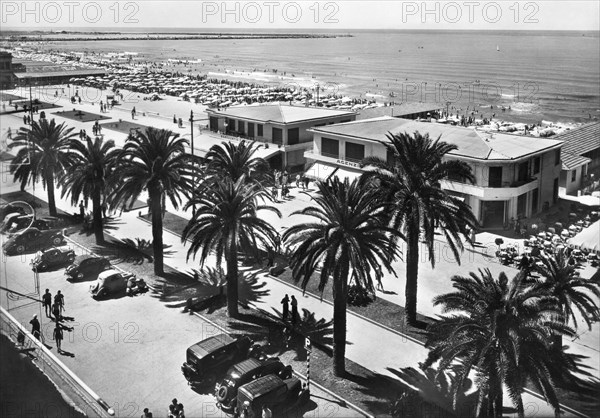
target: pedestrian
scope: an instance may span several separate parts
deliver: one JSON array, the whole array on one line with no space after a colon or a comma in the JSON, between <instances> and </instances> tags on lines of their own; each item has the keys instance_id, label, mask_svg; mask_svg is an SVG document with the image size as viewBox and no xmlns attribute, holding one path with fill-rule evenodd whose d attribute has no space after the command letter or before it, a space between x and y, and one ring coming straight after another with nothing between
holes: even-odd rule
<instances>
[{"instance_id":1,"label":"pedestrian","mask_svg":"<svg viewBox=\"0 0 600 418\"><path fill-rule=\"evenodd\" d=\"M135 110L132 110L131 113L132 119L135 119Z\"/></svg>"},{"instance_id":2,"label":"pedestrian","mask_svg":"<svg viewBox=\"0 0 600 418\"><path fill-rule=\"evenodd\" d=\"M8 127L7 132L7 137L8 139L12 139L12 132L10 127Z\"/></svg>"},{"instance_id":3,"label":"pedestrian","mask_svg":"<svg viewBox=\"0 0 600 418\"><path fill-rule=\"evenodd\" d=\"M291 297L291 308L292 306L291 313L291 321L292 325L295 325L298 314L298 309L297 304L298 306L297 300L293 294Z\"/></svg>"},{"instance_id":4,"label":"pedestrian","mask_svg":"<svg viewBox=\"0 0 600 418\"><path fill-rule=\"evenodd\" d=\"M78 104L81 104L81 97L78 96Z\"/></svg>"},{"instance_id":5,"label":"pedestrian","mask_svg":"<svg viewBox=\"0 0 600 418\"><path fill-rule=\"evenodd\" d=\"M84 218L85 214L85 207L83 201L84 200L82 200L79 205L80 215L82 219Z\"/></svg>"},{"instance_id":6,"label":"pedestrian","mask_svg":"<svg viewBox=\"0 0 600 418\"><path fill-rule=\"evenodd\" d=\"M98 123L97 127L98 135L100 135L102 130L101 124L100 126Z\"/></svg>"},{"instance_id":7,"label":"pedestrian","mask_svg":"<svg viewBox=\"0 0 600 418\"><path fill-rule=\"evenodd\" d=\"M177 418L185 418L184 409L183 404L179 403L177 409Z\"/></svg>"},{"instance_id":8,"label":"pedestrian","mask_svg":"<svg viewBox=\"0 0 600 418\"><path fill-rule=\"evenodd\" d=\"M179 404L177 399L175 398L174 398L169 406L170 414L174 416L172 417L176 417L177 415L178 406Z\"/></svg>"},{"instance_id":9,"label":"pedestrian","mask_svg":"<svg viewBox=\"0 0 600 418\"><path fill-rule=\"evenodd\" d=\"M273 416L273 415L270 409L265 405L263 405L262 408L262 418L272 418Z\"/></svg>"},{"instance_id":10,"label":"pedestrian","mask_svg":"<svg viewBox=\"0 0 600 418\"><path fill-rule=\"evenodd\" d=\"M141 418L152 418L153 416L151 412L150 412L148 408L144 408L143 413L143 415L141 415Z\"/></svg>"},{"instance_id":11,"label":"pedestrian","mask_svg":"<svg viewBox=\"0 0 600 418\"><path fill-rule=\"evenodd\" d=\"M92 128L94 136L96 136L97 130L96 124L95 126L94 124Z\"/></svg>"},{"instance_id":12,"label":"pedestrian","mask_svg":"<svg viewBox=\"0 0 600 418\"><path fill-rule=\"evenodd\" d=\"M30 322L31 326L32 324L32 329L31 333L36 339L40 340L40 332L41 328L40 323L37 317L38 316L34 314L32 319Z\"/></svg>"},{"instance_id":13,"label":"pedestrian","mask_svg":"<svg viewBox=\"0 0 600 418\"><path fill-rule=\"evenodd\" d=\"M61 345L63 338L63 331L59 323L57 321L56 324L55 328L53 332L53 338L56 342L57 348L59 353L63 352L62 351Z\"/></svg>"},{"instance_id":14,"label":"pedestrian","mask_svg":"<svg viewBox=\"0 0 600 418\"><path fill-rule=\"evenodd\" d=\"M27 124L27 115L24 114L23 117L23 123L26 124Z\"/></svg>"},{"instance_id":15,"label":"pedestrian","mask_svg":"<svg viewBox=\"0 0 600 418\"><path fill-rule=\"evenodd\" d=\"M305 176L304 179L304 183L305 189L308 189L309 184L310 180L309 178Z\"/></svg>"},{"instance_id":16,"label":"pedestrian","mask_svg":"<svg viewBox=\"0 0 600 418\"><path fill-rule=\"evenodd\" d=\"M60 289L55 296L54 299L55 304L57 304L61 312L64 311L64 296L61 292Z\"/></svg>"},{"instance_id":17,"label":"pedestrian","mask_svg":"<svg viewBox=\"0 0 600 418\"><path fill-rule=\"evenodd\" d=\"M56 303L53 303L51 308L52 314L53 315L54 315L55 320L57 323L61 320L61 316L60 309L59 305L55 302Z\"/></svg>"},{"instance_id":18,"label":"pedestrian","mask_svg":"<svg viewBox=\"0 0 600 418\"><path fill-rule=\"evenodd\" d=\"M300 186L300 182L301 178L300 174L297 174L295 179L296 187L299 188Z\"/></svg>"},{"instance_id":19,"label":"pedestrian","mask_svg":"<svg viewBox=\"0 0 600 418\"><path fill-rule=\"evenodd\" d=\"M173 123L176 124L177 124L177 119L175 113L173 116Z\"/></svg>"},{"instance_id":20,"label":"pedestrian","mask_svg":"<svg viewBox=\"0 0 600 418\"><path fill-rule=\"evenodd\" d=\"M284 298L281 300L282 308L282 318L284 322L285 320L286 322L289 311L289 298L287 293Z\"/></svg>"},{"instance_id":21,"label":"pedestrian","mask_svg":"<svg viewBox=\"0 0 600 418\"><path fill-rule=\"evenodd\" d=\"M50 289L46 289L44 294L42 298L42 302L45 309L45 313L47 317L51 318L52 309L52 296L49 290Z\"/></svg>"}]
</instances>

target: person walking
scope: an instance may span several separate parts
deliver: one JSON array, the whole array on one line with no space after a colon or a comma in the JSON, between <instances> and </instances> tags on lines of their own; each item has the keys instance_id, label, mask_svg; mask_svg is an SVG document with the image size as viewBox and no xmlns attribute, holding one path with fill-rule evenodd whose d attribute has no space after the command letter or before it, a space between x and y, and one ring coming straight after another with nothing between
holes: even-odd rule
<instances>
[{"instance_id":1,"label":"person walking","mask_svg":"<svg viewBox=\"0 0 600 418\"><path fill-rule=\"evenodd\" d=\"M300 186L300 182L301 178L300 174L297 174L295 180L296 188L299 188Z\"/></svg>"},{"instance_id":2,"label":"person walking","mask_svg":"<svg viewBox=\"0 0 600 418\"><path fill-rule=\"evenodd\" d=\"M58 323L61 319L61 314L59 305L55 302L54 304L53 302L51 309L52 315L54 315L55 321Z\"/></svg>"},{"instance_id":3,"label":"person walking","mask_svg":"<svg viewBox=\"0 0 600 418\"><path fill-rule=\"evenodd\" d=\"M153 416L151 412L150 412L148 408L144 408L143 413L143 415L141 415L141 418L152 418Z\"/></svg>"},{"instance_id":4,"label":"person walking","mask_svg":"<svg viewBox=\"0 0 600 418\"><path fill-rule=\"evenodd\" d=\"M81 218L83 219L85 215L85 207L83 201L84 200L82 200L79 205L80 215Z\"/></svg>"},{"instance_id":5,"label":"person walking","mask_svg":"<svg viewBox=\"0 0 600 418\"><path fill-rule=\"evenodd\" d=\"M64 311L64 296L61 292L60 289L55 296L54 300L55 304L57 304L61 312Z\"/></svg>"},{"instance_id":6,"label":"person walking","mask_svg":"<svg viewBox=\"0 0 600 418\"><path fill-rule=\"evenodd\" d=\"M297 300L293 294L291 297L291 308L292 306L291 313L291 321L292 325L295 325L298 314L298 304Z\"/></svg>"},{"instance_id":7,"label":"person walking","mask_svg":"<svg viewBox=\"0 0 600 418\"><path fill-rule=\"evenodd\" d=\"M59 323L57 322L53 332L53 338L56 342L57 348L59 353L63 352L62 351L61 344L62 344L63 336L63 331Z\"/></svg>"},{"instance_id":8,"label":"person walking","mask_svg":"<svg viewBox=\"0 0 600 418\"><path fill-rule=\"evenodd\" d=\"M7 137L8 139L12 139L12 132L10 127L8 127L7 132Z\"/></svg>"},{"instance_id":9,"label":"person walking","mask_svg":"<svg viewBox=\"0 0 600 418\"><path fill-rule=\"evenodd\" d=\"M31 333L36 339L40 340L41 328L40 322L39 321L37 317L38 316L34 314L32 320L31 318L30 324L32 325L32 329Z\"/></svg>"},{"instance_id":10,"label":"person walking","mask_svg":"<svg viewBox=\"0 0 600 418\"><path fill-rule=\"evenodd\" d=\"M286 321L289 313L289 298L287 293L284 298L281 300L282 308L282 317L283 321Z\"/></svg>"},{"instance_id":11,"label":"person walking","mask_svg":"<svg viewBox=\"0 0 600 418\"><path fill-rule=\"evenodd\" d=\"M50 289L46 289L44 294L42 298L42 303L45 309L45 313L47 317L51 318L52 316L52 296L49 290Z\"/></svg>"}]
</instances>

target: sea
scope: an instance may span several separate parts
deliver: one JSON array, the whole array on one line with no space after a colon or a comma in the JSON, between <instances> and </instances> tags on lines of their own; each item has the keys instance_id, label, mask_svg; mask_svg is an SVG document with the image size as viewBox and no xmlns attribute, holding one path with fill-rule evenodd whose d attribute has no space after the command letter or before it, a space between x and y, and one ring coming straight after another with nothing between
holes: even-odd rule
<instances>
[{"instance_id":1,"label":"sea","mask_svg":"<svg viewBox=\"0 0 600 418\"><path fill-rule=\"evenodd\" d=\"M266 83L313 88L323 97L329 94L367 98L383 102L428 102L465 115L477 109L479 117L495 115L506 120L533 123L548 121L559 123L583 123L600 118L600 33L583 31L462 31L414 30L347 30L322 32L326 34L352 35L328 38L274 39L140 40L51 42L43 45L43 49L107 53L123 51L137 52L139 61L164 61L168 59L200 60L201 66L196 70L213 78L224 76ZM190 28L168 29L137 29L139 33L193 33L199 30ZM308 34L312 31L294 31Z\"/></svg>"}]
</instances>

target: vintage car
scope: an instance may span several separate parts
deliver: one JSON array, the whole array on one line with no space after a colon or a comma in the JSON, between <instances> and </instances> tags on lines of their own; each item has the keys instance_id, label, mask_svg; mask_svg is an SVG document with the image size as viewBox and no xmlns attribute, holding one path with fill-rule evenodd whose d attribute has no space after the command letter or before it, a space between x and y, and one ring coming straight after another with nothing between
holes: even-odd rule
<instances>
[{"instance_id":1,"label":"vintage car","mask_svg":"<svg viewBox=\"0 0 600 418\"><path fill-rule=\"evenodd\" d=\"M262 406L267 406L271 411L273 416L283 416L287 412L303 405L309 400L310 394L308 390L303 388L300 380L294 377L284 380L274 375L268 375L259 378L242 386L238 389L236 410L238 414L243 416L244 408L248 409L247 416L262 416Z\"/></svg>"},{"instance_id":2,"label":"vintage car","mask_svg":"<svg viewBox=\"0 0 600 418\"><path fill-rule=\"evenodd\" d=\"M66 268L65 273L68 277L68 279L79 280L89 277L97 278L98 274L111 268L110 262L107 258L90 255L81 255L76 257L71 265Z\"/></svg>"},{"instance_id":3,"label":"vintage car","mask_svg":"<svg viewBox=\"0 0 600 418\"><path fill-rule=\"evenodd\" d=\"M121 272L115 269L109 269L99 274L96 282L90 285L90 292L93 298L97 299L105 297L112 294L118 294L120 293L125 294L128 285L128 281L136 279L135 275L130 273Z\"/></svg>"},{"instance_id":4,"label":"vintage car","mask_svg":"<svg viewBox=\"0 0 600 418\"><path fill-rule=\"evenodd\" d=\"M0 207L0 221L4 221L8 215L15 213L19 214L20 215L25 215L26 213L25 209L22 206L9 203L9 204Z\"/></svg>"},{"instance_id":5,"label":"vintage car","mask_svg":"<svg viewBox=\"0 0 600 418\"><path fill-rule=\"evenodd\" d=\"M218 406L226 413L233 413L237 404L236 402L237 392L239 387L260 377L268 375L276 375L282 379L288 379L292 377L292 370L291 366L286 366L277 358L269 358L263 361L253 358L249 358L233 366L228 370L224 379L220 382L216 384L215 391Z\"/></svg>"},{"instance_id":6,"label":"vintage car","mask_svg":"<svg viewBox=\"0 0 600 418\"><path fill-rule=\"evenodd\" d=\"M64 236L60 230L46 230L42 231L36 228L30 228L22 232L14 235L3 244L3 252L8 255L20 254L30 250L39 251L52 246L61 246L64 242Z\"/></svg>"},{"instance_id":7,"label":"vintage car","mask_svg":"<svg viewBox=\"0 0 600 418\"><path fill-rule=\"evenodd\" d=\"M260 345L254 345L251 339L246 336L242 336L234 338L226 334L219 334L203 340L189 347L186 352L186 361L182 366L182 372L190 385L199 386L215 384L219 374L223 373L232 365L250 357L261 358L265 358Z\"/></svg>"},{"instance_id":8,"label":"vintage car","mask_svg":"<svg viewBox=\"0 0 600 418\"><path fill-rule=\"evenodd\" d=\"M75 252L71 249L67 247L62 247L58 248L54 247L41 251L37 252L31 263L33 269L37 271L43 271L55 267L62 266L68 263L72 263L75 258Z\"/></svg>"}]
</instances>

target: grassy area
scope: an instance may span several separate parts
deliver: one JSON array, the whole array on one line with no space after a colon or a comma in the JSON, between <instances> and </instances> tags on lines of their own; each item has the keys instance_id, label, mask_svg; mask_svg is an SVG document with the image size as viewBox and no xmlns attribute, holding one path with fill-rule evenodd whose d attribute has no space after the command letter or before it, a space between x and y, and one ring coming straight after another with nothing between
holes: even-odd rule
<instances>
[{"instance_id":1,"label":"grassy area","mask_svg":"<svg viewBox=\"0 0 600 418\"><path fill-rule=\"evenodd\" d=\"M74 109L70 111L59 111L55 113L55 114L65 118L77 121L84 122L89 122L99 120L110 119L110 117L101 115L102 114L97 114L80 110Z\"/></svg>"},{"instance_id":2,"label":"grassy area","mask_svg":"<svg viewBox=\"0 0 600 418\"><path fill-rule=\"evenodd\" d=\"M100 124L103 129L104 128L122 133L129 134L133 130L139 130L144 131L148 127L134 122L119 119L118 121L113 121Z\"/></svg>"}]
</instances>

